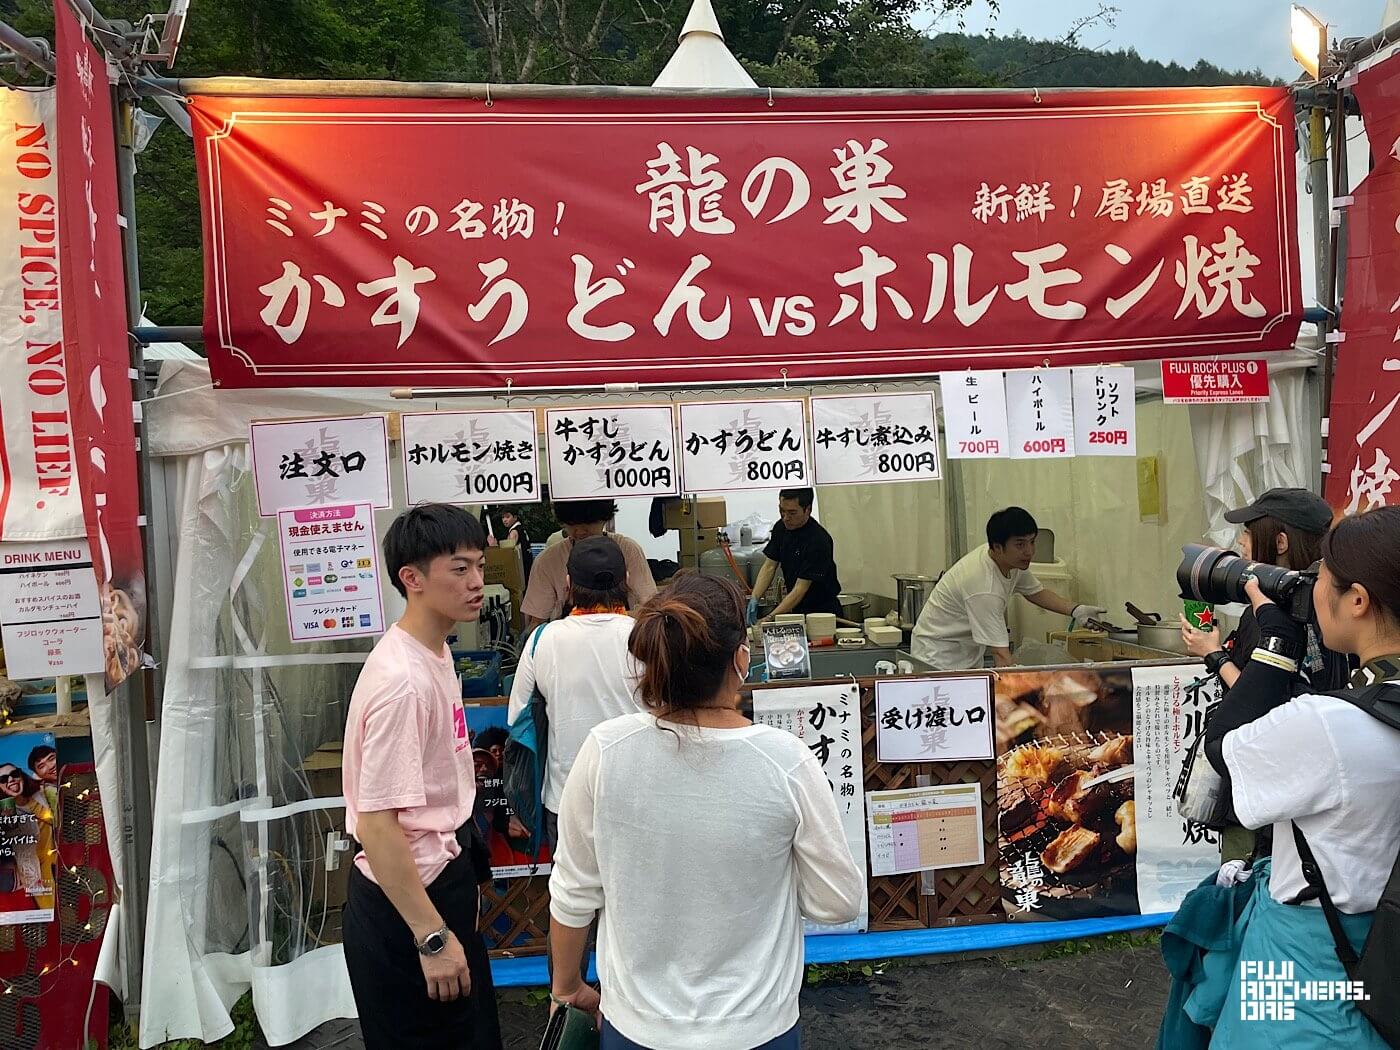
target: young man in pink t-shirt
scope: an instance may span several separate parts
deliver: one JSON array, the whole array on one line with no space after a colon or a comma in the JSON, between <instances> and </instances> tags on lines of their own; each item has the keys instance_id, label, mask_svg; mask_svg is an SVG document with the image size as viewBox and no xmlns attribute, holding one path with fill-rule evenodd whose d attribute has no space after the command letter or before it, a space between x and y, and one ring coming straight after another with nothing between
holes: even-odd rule
<instances>
[{"instance_id":1,"label":"young man in pink t-shirt","mask_svg":"<svg viewBox=\"0 0 1400 1050\"><path fill-rule=\"evenodd\" d=\"M478 930L478 879L469 850L476 775L460 689L446 640L458 622L478 620L483 597L486 538L482 526L462 509L439 503L410 508L393 522L384 539L384 562L391 582L407 600L407 612L382 637L367 660L352 694L344 740L343 779L347 832L361 844L350 877L344 914L343 945L366 1048L501 1050L501 1038L487 952Z\"/></svg>"}]
</instances>

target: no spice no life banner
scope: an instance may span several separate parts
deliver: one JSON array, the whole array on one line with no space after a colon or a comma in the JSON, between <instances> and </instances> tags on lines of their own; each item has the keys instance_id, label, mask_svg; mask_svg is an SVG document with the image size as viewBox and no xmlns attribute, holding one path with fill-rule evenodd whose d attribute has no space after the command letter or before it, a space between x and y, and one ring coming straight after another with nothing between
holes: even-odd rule
<instances>
[{"instance_id":1,"label":"no spice no life banner","mask_svg":"<svg viewBox=\"0 0 1400 1050\"><path fill-rule=\"evenodd\" d=\"M496 100L490 109L475 100L192 98L206 247L206 332L213 375L224 387L347 384L684 382L717 379L804 379L929 373L933 369L1088 364L1187 354L1254 352L1290 346L1300 317L1291 99L1282 89L1225 89L791 99Z\"/></svg>"}]
</instances>

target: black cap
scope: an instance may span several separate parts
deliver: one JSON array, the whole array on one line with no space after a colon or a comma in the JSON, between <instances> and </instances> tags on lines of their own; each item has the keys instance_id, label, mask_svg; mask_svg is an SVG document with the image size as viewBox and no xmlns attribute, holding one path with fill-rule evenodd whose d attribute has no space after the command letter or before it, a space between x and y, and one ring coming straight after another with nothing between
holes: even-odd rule
<instances>
[{"instance_id":1,"label":"black cap","mask_svg":"<svg viewBox=\"0 0 1400 1050\"><path fill-rule=\"evenodd\" d=\"M567 571L572 585L596 592L607 592L620 588L626 580L627 570L625 558L621 548L610 536L602 535L576 542L568 558Z\"/></svg>"},{"instance_id":2,"label":"black cap","mask_svg":"<svg viewBox=\"0 0 1400 1050\"><path fill-rule=\"evenodd\" d=\"M1265 517L1271 517L1284 524L1312 533L1326 533L1331 526L1334 511L1321 497L1304 488L1275 488L1267 491L1247 506L1227 512L1224 520L1236 524L1246 524Z\"/></svg>"}]
</instances>

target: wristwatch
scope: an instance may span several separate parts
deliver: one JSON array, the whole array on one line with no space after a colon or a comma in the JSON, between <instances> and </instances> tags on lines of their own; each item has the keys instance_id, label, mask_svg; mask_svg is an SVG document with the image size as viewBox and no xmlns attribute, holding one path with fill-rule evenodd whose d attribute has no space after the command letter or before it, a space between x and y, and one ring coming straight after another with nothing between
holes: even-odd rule
<instances>
[{"instance_id":1,"label":"wristwatch","mask_svg":"<svg viewBox=\"0 0 1400 1050\"><path fill-rule=\"evenodd\" d=\"M423 938L415 943L418 952L425 956L434 956L441 953L446 947L450 933L450 928L444 924L441 928L428 934Z\"/></svg>"}]
</instances>

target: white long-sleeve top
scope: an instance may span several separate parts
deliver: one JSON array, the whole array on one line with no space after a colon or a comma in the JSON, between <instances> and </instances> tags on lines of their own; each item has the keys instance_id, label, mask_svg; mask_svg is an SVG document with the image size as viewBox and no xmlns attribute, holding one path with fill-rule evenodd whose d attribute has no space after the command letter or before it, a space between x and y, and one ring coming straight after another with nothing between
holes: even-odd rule
<instances>
[{"instance_id":1,"label":"white long-sleeve top","mask_svg":"<svg viewBox=\"0 0 1400 1050\"><path fill-rule=\"evenodd\" d=\"M678 1050L743 1050L760 1045L796 1025L803 968L803 917L824 923L844 923L857 917L865 892L864 874L851 858L828 781L808 747L787 732L760 725L729 729L670 727L649 714L633 714L595 727L577 755L560 807L560 837L550 882L552 916L562 924L581 929L600 914L599 955L603 1013L620 1033L640 1045Z\"/></svg>"},{"instance_id":2,"label":"white long-sleeve top","mask_svg":"<svg viewBox=\"0 0 1400 1050\"><path fill-rule=\"evenodd\" d=\"M637 695L638 668L627 647L634 622L629 615L604 613L568 617L545 625L536 648L533 635L527 639L514 676L507 718L512 724L529 701L537 684L546 701L549 733L543 803L550 812L558 812L565 781L589 731L602 722L643 709Z\"/></svg>"}]
</instances>

